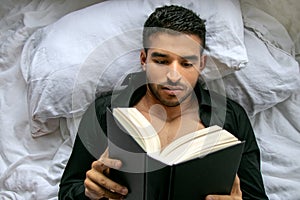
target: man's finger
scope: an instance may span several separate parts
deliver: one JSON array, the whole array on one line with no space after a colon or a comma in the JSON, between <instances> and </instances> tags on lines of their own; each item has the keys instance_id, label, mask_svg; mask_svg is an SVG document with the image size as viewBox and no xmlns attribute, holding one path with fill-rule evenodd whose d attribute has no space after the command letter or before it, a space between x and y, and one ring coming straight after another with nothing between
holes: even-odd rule
<instances>
[{"instance_id":1,"label":"man's finger","mask_svg":"<svg viewBox=\"0 0 300 200\"><path fill-rule=\"evenodd\" d=\"M91 199L99 199L104 197L109 198L116 199L120 199L124 196L121 194L113 192L115 191L110 191L105 188L102 187L98 185L92 181L88 179L86 179L84 183L86 188L85 191L85 195L89 197Z\"/></svg>"},{"instance_id":2,"label":"man's finger","mask_svg":"<svg viewBox=\"0 0 300 200\"><path fill-rule=\"evenodd\" d=\"M232 188L231 193L233 195L240 195L241 197L242 193L240 189L240 180L238 176L236 175Z\"/></svg>"},{"instance_id":3,"label":"man's finger","mask_svg":"<svg viewBox=\"0 0 300 200\"><path fill-rule=\"evenodd\" d=\"M221 196L217 195L209 195L207 196L206 196L205 200L220 200L219 197ZM225 200L224 198L223 200Z\"/></svg>"},{"instance_id":4,"label":"man's finger","mask_svg":"<svg viewBox=\"0 0 300 200\"><path fill-rule=\"evenodd\" d=\"M116 169L120 169L122 165L122 162L119 160L109 158L105 157L100 157L100 159L98 161L102 163L107 166L107 167Z\"/></svg>"},{"instance_id":5,"label":"man's finger","mask_svg":"<svg viewBox=\"0 0 300 200\"><path fill-rule=\"evenodd\" d=\"M209 195L207 196L206 196L205 200L241 200L243 199L237 196L221 195Z\"/></svg>"},{"instance_id":6,"label":"man's finger","mask_svg":"<svg viewBox=\"0 0 300 200\"><path fill-rule=\"evenodd\" d=\"M89 170L86 174L87 179L91 180L92 182L101 187L109 191L119 193L123 195L126 195L128 192L127 188L115 182L108 178L102 173L98 171L93 170ZM87 180L86 181L89 183Z\"/></svg>"},{"instance_id":7,"label":"man's finger","mask_svg":"<svg viewBox=\"0 0 300 200\"><path fill-rule=\"evenodd\" d=\"M240 181L238 176L236 174L235 178L230 195L231 196L227 195L210 195L206 196L205 200L241 200L242 198L242 193L240 189Z\"/></svg>"},{"instance_id":8,"label":"man's finger","mask_svg":"<svg viewBox=\"0 0 300 200\"><path fill-rule=\"evenodd\" d=\"M103 172L108 169L108 166L107 166L102 162L98 160L94 161L92 164L92 168L93 168L100 172Z\"/></svg>"}]
</instances>

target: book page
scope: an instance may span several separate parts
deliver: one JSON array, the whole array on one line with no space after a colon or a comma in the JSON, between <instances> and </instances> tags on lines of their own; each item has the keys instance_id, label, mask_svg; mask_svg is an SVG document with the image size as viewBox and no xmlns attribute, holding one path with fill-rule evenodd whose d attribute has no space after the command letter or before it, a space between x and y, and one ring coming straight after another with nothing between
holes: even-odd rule
<instances>
[{"instance_id":1,"label":"book page","mask_svg":"<svg viewBox=\"0 0 300 200\"><path fill-rule=\"evenodd\" d=\"M197 137L190 140L185 143L183 143L175 148L172 149L163 154L161 154L162 158L166 163L171 164L175 164L194 158L204 156L209 153L211 153L235 144L240 141L230 133L225 130L220 130L220 129L215 131L209 132L201 137Z\"/></svg>"},{"instance_id":2,"label":"book page","mask_svg":"<svg viewBox=\"0 0 300 200\"><path fill-rule=\"evenodd\" d=\"M138 143L145 151L151 153L160 151L161 147L159 136L157 134L155 129L154 128L146 118L135 108L114 108L113 110L113 114L114 116L120 123L124 128Z\"/></svg>"},{"instance_id":3,"label":"book page","mask_svg":"<svg viewBox=\"0 0 300 200\"><path fill-rule=\"evenodd\" d=\"M212 132L219 131L217 130L222 130L222 128L216 125L209 127L190 133L185 135L179 138L178 138L172 142L162 150L161 155L163 157L167 156L167 155L179 146L183 145L184 143L193 142L191 141L197 138L202 137L203 137L208 134Z\"/></svg>"},{"instance_id":4,"label":"book page","mask_svg":"<svg viewBox=\"0 0 300 200\"><path fill-rule=\"evenodd\" d=\"M160 140L154 128L149 121L145 118L143 114L139 112L136 108L113 108L113 115L119 122L123 127L135 140L144 150L150 156L160 161L169 165L176 164L181 162L208 154L235 144L240 142L236 137L227 131L216 125L199 130L185 135L177 139L172 142L165 148L160 152L161 148Z\"/></svg>"}]
</instances>

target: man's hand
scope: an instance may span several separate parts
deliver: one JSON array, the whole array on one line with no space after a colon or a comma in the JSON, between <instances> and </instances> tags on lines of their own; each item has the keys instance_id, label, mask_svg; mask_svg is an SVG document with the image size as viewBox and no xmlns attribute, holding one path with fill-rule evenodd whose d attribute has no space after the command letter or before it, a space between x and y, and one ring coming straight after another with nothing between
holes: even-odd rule
<instances>
[{"instance_id":1,"label":"man's hand","mask_svg":"<svg viewBox=\"0 0 300 200\"><path fill-rule=\"evenodd\" d=\"M115 182L108 178L106 177L109 173L109 169L112 168L118 169L120 168L122 164L120 160L116 160L108 158L108 149L106 149L106 150L101 156L99 160L93 162L91 168L86 174L86 178L84 182L85 188L85 195L91 199L94 200L104 198L104 197L112 199L123 199L124 197L128 192L127 188Z\"/></svg>"},{"instance_id":2,"label":"man's hand","mask_svg":"<svg viewBox=\"0 0 300 200\"><path fill-rule=\"evenodd\" d=\"M236 175L233 185L230 195L210 195L206 196L205 200L242 200L242 193L240 189L240 181L237 175Z\"/></svg>"}]
</instances>

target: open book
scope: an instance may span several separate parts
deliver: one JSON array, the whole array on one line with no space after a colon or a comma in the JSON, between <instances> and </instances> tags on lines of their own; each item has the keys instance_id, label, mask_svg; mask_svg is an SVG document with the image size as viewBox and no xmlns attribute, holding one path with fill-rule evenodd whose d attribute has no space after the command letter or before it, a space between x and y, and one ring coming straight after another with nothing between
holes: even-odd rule
<instances>
[{"instance_id":1,"label":"open book","mask_svg":"<svg viewBox=\"0 0 300 200\"><path fill-rule=\"evenodd\" d=\"M127 133L129 133L142 148L146 152L151 156L165 163L170 165L175 164L211 153L216 151L236 144L241 142L237 138L227 131L216 125L199 130L185 135L175 140L162 150L159 137L155 129L145 117L135 108L131 107L129 108L117 108L113 109L113 115L116 120L120 123Z\"/></svg>"},{"instance_id":2,"label":"open book","mask_svg":"<svg viewBox=\"0 0 300 200\"><path fill-rule=\"evenodd\" d=\"M107 127L109 155L112 158L122 160L122 168L118 170L111 169L110 174L111 179L119 183L128 187L129 193L126 199L138 200L177 200L181 199L198 200L203 198L209 194L229 194L240 163L244 145L244 141L240 141L230 133L218 126L212 126L185 135L175 140L163 149L161 149L159 137L154 128L146 118L136 108L114 108L112 112L108 107L107 112Z\"/></svg>"}]
</instances>

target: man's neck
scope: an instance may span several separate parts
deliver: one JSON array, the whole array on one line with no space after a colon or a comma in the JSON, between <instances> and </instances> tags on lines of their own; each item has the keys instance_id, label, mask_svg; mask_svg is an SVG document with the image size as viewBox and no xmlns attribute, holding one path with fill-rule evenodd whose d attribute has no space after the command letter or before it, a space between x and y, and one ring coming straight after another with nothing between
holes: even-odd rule
<instances>
[{"instance_id":1,"label":"man's neck","mask_svg":"<svg viewBox=\"0 0 300 200\"><path fill-rule=\"evenodd\" d=\"M167 118L165 119L168 123L168 121L172 121L177 118L182 116L183 115L188 114L192 112L198 112L198 102L195 96L192 96L192 95L188 97L182 102L176 106L170 106L164 105L156 98L153 95L148 89L144 97L139 101L135 107L137 107L140 111L145 112L158 117L164 116Z\"/></svg>"},{"instance_id":2,"label":"man's neck","mask_svg":"<svg viewBox=\"0 0 300 200\"><path fill-rule=\"evenodd\" d=\"M150 93L147 91L145 95L141 99L135 106L150 122L157 132L160 138L161 143L161 147L163 148L175 139L184 135L195 131L204 128L204 126L201 122L199 116L199 107L197 99L194 95L187 98L182 102L178 105L173 107L164 105Z\"/></svg>"}]
</instances>

